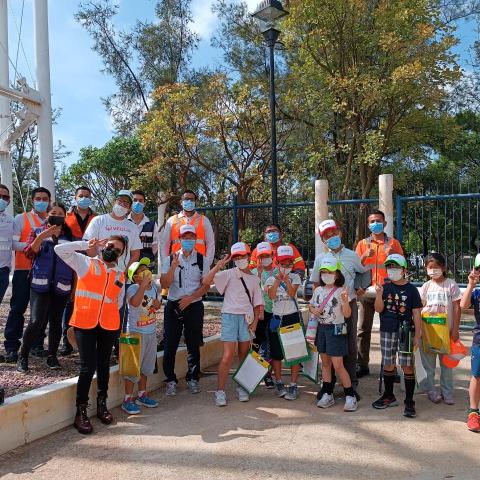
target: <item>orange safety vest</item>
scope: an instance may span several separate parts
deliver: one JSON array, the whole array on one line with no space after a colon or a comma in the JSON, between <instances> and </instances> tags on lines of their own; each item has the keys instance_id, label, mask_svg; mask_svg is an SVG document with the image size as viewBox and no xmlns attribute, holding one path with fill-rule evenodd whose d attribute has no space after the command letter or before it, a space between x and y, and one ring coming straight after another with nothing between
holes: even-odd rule
<instances>
[{"instance_id":1,"label":"orange safety vest","mask_svg":"<svg viewBox=\"0 0 480 480\"><path fill-rule=\"evenodd\" d=\"M91 259L90 267L86 275L78 279L75 294L74 309L69 325L83 329L93 329L99 324L104 330L118 330L120 326L119 304L118 302L119 296L124 285L125 278L124 273L116 270L107 271L107 268L103 262L98 259Z\"/></svg>"},{"instance_id":2,"label":"orange safety vest","mask_svg":"<svg viewBox=\"0 0 480 480\"><path fill-rule=\"evenodd\" d=\"M189 224L195 226L196 238L195 250L205 257L206 253L205 231L204 224L204 216L196 212L191 218L185 216L181 217L174 215L171 227L171 233L170 237L171 243L171 253L175 253L181 249L180 232L180 227L188 223Z\"/></svg>"},{"instance_id":3,"label":"orange safety vest","mask_svg":"<svg viewBox=\"0 0 480 480\"><path fill-rule=\"evenodd\" d=\"M26 212L22 214L23 216L23 227L20 235L19 242L25 243L28 239L30 235L32 230L39 227L44 223L37 215L32 212ZM31 270L33 260L26 257L25 253L22 251L15 251L15 270Z\"/></svg>"},{"instance_id":4,"label":"orange safety vest","mask_svg":"<svg viewBox=\"0 0 480 480\"><path fill-rule=\"evenodd\" d=\"M81 240L83 237L84 231L81 230L75 211L72 208L66 215L65 223L71 230L73 236L75 240ZM86 226L87 228L90 222L96 215L96 214L92 212L88 214Z\"/></svg>"}]
</instances>

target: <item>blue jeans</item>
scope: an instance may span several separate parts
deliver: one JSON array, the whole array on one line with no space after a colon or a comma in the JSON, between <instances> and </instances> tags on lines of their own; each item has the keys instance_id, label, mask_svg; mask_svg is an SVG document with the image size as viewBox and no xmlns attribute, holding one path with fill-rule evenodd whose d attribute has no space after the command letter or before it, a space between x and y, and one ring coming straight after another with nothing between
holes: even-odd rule
<instances>
[{"instance_id":1,"label":"blue jeans","mask_svg":"<svg viewBox=\"0 0 480 480\"><path fill-rule=\"evenodd\" d=\"M4 333L5 339L4 344L6 352L18 352L20 345L20 340L23 335L23 329L25 320L24 315L29 303L30 297L30 289L29 270L15 270L13 275L12 284L12 296L10 302L10 311L7 320ZM33 348L43 348L43 344L44 332L41 332L40 337L35 340L33 344Z\"/></svg>"}]
</instances>

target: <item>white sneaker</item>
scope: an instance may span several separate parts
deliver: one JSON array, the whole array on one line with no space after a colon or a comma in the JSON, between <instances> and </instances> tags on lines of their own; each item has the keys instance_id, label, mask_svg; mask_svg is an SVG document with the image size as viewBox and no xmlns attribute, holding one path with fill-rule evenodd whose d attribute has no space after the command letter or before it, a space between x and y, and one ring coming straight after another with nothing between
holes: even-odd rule
<instances>
[{"instance_id":1,"label":"white sneaker","mask_svg":"<svg viewBox=\"0 0 480 480\"><path fill-rule=\"evenodd\" d=\"M169 396L176 396L177 392L177 385L175 381L171 381L166 383L166 395Z\"/></svg>"},{"instance_id":2,"label":"white sneaker","mask_svg":"<svg viewBox=\"0 0 480 480\"><path fill-rule=\"evenodd\" d=\"M355 396L346 396L344 408L344 411L349 412L353 412L357 410L358 408L358 404L357 400Z\"/></svg>"},{"instance_id":3,"label":"white sneaker","mask_svg":"<svg viewBox=\"0 0 480 480\"><path fill-rule=\"evenodd\" d=\"M249 394L244 388L239 386L237 389L238 400L241 402L246 402L250 400L249 395Z\"/></svg>"},{"instance_id":4,"label":"white sneaker","mask_svg":"<svg viewBox=\"0 0 480 480\"><path fill-rule=\"evenodd\" d=\"M225 391L221 390L216 390L214 396L215 394L215 405L219 407L226 406L227 404L227 399Z\"/></svg>"},{"instance_id":5,"label":"white sneaker","mask_svg":"<svg viewBox=\"0 0 480 480\"><path fill-rule=\"evenodd\" d=\"M334 405L335 401L333 395L325 393L324 393L321 398L317 403L317 407L322 408L328 408Z\"/></svg>"}]
</instances>

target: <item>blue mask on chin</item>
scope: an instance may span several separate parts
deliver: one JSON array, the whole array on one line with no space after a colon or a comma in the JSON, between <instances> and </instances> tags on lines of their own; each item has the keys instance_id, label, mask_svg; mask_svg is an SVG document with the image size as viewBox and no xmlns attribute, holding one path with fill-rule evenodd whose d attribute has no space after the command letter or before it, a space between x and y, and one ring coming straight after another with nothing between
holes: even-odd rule
<instances>
[{"instance_id":1,"label":"blue mask on chin","mask_svg":"<svg viewBox=\"0 0 480 480\"><path fill-rule=\"evenodd\" d=\"M371 232L375 234L379 234L383 232L384 228L384 227L383 223L378 222L374 222L369 224L369 228Z\"/></svg>"},{"instance_id":2,"label":"blue mask on chin","mask_svg":"<svg viewBox=\"0 0 480 480\"><path fill-rule=\"evenodd\" d=\"M336 235L326 240L326 242L325 242L329 249L334 250L338 249L341 245L341 239L339 235Z\"/></svg>"}]
</instances>

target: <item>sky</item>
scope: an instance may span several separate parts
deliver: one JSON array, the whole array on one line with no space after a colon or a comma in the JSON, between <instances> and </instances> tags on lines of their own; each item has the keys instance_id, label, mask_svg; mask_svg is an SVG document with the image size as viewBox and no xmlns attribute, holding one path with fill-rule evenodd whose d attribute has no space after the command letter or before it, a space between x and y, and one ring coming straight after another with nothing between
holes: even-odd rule
<instances>
[{"instance_id":1,"label":"sky","mask_svg":"<svg viewBox=\"0 0 480 480\"><path fill-rule=\"evenodd\" d=\"M93 43L87 32L74 20L74 15L78 8L79 0L49 0L49 22L52 104L53 108L62 108L62 113L53 129L54 144L61 141L72 154L64 161L67 165L77 161L80 148L89 145L100 147L114 135L110 118L103 105L101 99L115 93L117 87L111 77L102 73L102 63L100 58L91 48ZM33 0L8 0L9 10L9 54L20 76L25 76L30 85L34 85L35 65L33 45ZM210 39L216 28L216 19L211 10L212 0L192 0L192 10L194 21L193 28L202 39L192 61L195 67L214 66L221 62L221 54L210 46ZM119 26L127 29L138 20L151 21L154 13L155 0L115 0L121 6L116 22ZM463 67L468 70L469 47L478 36L474 24L464 22L459 25L457 34L461 37L461 43L456 49ZM17 50L20 25L22 21L22 4L24 9L20 46L17 59ZM252 12L260 0L246 0ZM10 69L11 82L15 77L15 70L11 64Z\"/></svg>"}]
</instances>

